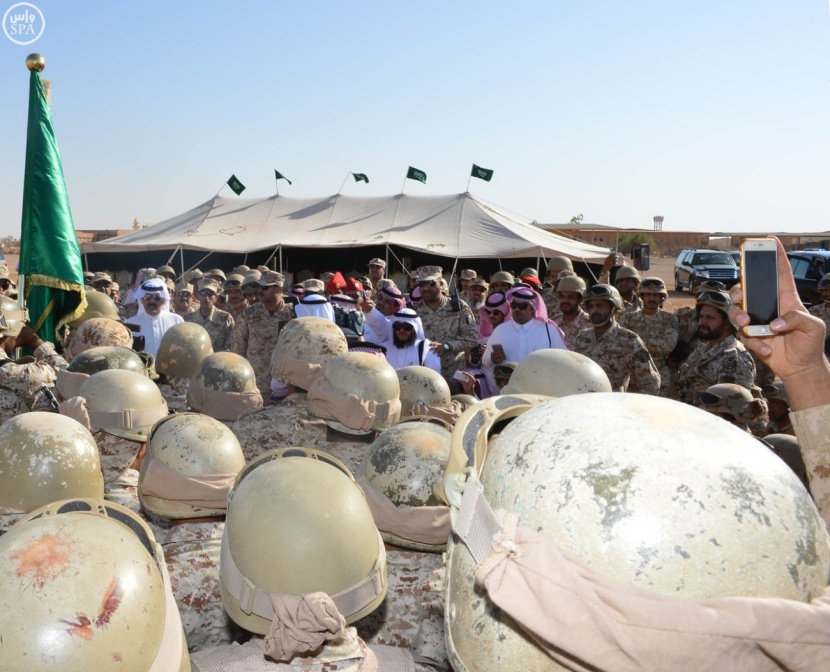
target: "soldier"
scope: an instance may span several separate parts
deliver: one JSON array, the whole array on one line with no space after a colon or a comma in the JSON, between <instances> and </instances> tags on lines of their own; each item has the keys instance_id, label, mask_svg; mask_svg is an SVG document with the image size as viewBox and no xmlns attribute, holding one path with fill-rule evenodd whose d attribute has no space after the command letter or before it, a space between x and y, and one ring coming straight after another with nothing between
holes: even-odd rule
<instances>
[{"instance_id":1,"label":"soldier","mask_svg":"<svg viewBox=\"0 0 830 672\"><path fill-rule=\"evenodd\" d=\"M641 283L641 278L637 269L631 266L623 266L618 269L615 277L614 284L620 293L624 304L624 313L631 313L642 308L642 300L637 296L637 291Z\"/></svg>"},{"instance_id":2,"label":"soldier","mask_svg":"<svg viewBox=\"0 0 830 672\"><path fill-rule=\"evenodd\" d=\"M175 299L173 303L173 312L184 317L197 311L194 305L194 287L191 283L183 281L176 285L175 292Z\"/></svg>"},{"instance_id":3,"label":"soldier","mask_svg":"<svg viewBox=\"0 0 830 672\"><path fill-rule=\"evenodd\" d=\"M189 651L193 651L241 640L244 633L223 610L219 582L220 551L229 489L245 462L238 442L230 430L219 422L199 413L182 413L166 417L155 425L148 439L146 455L141 465L138 484L138 492L142 507L151 515L161 518L170 528L163 541L163 549L174 595L180 612Z\"/></svg>"},{"instance_id":4,"label":"soldier","mask_svg":"<svg viewBox=\"0 0 830 672\"><path fill-rule=\"evenodd\" d=\"M705 410L727 421L746 432L753 433L749 427L755 424L765 414L766 406L762 400L755 399L745 387L729 383L722 383L711 386L698 395L699 406Z\"/></svg>"},{"instance_id":5,"label":"soldier","mask_svg":"<svg viewBox=\"0 0 830 672\"><path fill-rule=\"evenodd\" d=\"M467 297L460 297L469 305L477 325L481 319L480 310L484 305L489 287L488 283L482 278L475 277L470 280L465 295Z\"/></svg>"},{"instance_id":6,"label":"soldier","mask_svg":"<svg viewBox=\"0 0 830 672\"><path fill-rule=\"evenodd\" d=\"M489 286L489 291L491 294L497 292L505 293L514 287L515 279L511 273L504 271L499 271L491 276Z\"/></svg>"},{"instance_id":7,"label":"soldier","mask_svg":"<svg viewBox=\"0 0 830 672\"><path fill-rule=\"evenodd\" d=\"M553 256L548 262L547 267L546 280L542 292L542 296L546 306L549 315L552 319L558 312L557 283L561 272L566 270L573 273L573 266L571 261L568 257L560 256Z\"/></svg>"},{"instance_id":8,"label":"soldier","mask_svg":"<svg viewBox=\"0 0 830 672\"><path fill-rule=\"evenodd\" d=\"M623 311L623 304L619 292L609 285L597 284L586 290L583 298L585 307L593 327L580 332L573 346L574 351L589 357L599 364L608 376L614 391L625 391L656 395L660 388L660 376L649 353L639 336L632 332L619 326L614 315Z\"/></svg>"},{"instance_id":9,"label":"soldier","mask_svg":"<svg viewBox=\"0 0 830 672\"><path fill-rule=\"evenodd\" d=\"M460 298L469 304L471 298L468 292L471 280L477 278L477 272L472 269L462 269L459 275L458 288L457 294Z\"/></svg>"},{"instance_id":10,"label":"soldier","mask_svg":"<svg viewBox=\"0 0 830 672\"><path fill-rule=\"evenodd\" d=\"M244 276L237 274L230 274L224 284L224 289L227 299L226 309L236 321L240 318L242 313L248 304L244 297L242 289L242 283L244 280Z\"/></svg>"},{"instance_id":11,"label":"soldier","mask_svg":"<svg viewBox=\"0 0 830 672\"><path fill-rule=\"evenodd\" d=\"M92 285L95 290L105 294L112 299L113 297L113 282L112 278L108 273L102 272L97 272L92 279Z\"/></svg>"},{"instance_id":12,"label":"soldier","mask_svg":"<svg viewBox=\"0 0 830 672\"><path fill-rule=\"evenodd\" d=\"M252 271L247 275L245 276L242 285L243 296L250 307L251 306L260 301L259 292L259 280L261 276L261 273L257 271Z\"/></svg>"},{"instance_id":13,"label":"soldier","mask_svg":"<svg viewBox=\"0 0 830 672\"><path fill-rule=\"evenodd\" d=\"M191 409L223 422L229 427L243 414L256 410L262 406L263 400L257 386L253 369L246 359L234 353L224 352L207 355L200 363L198 369L189 382L186 399Z\"/></svg>"},{"instance_id":14,"label":"soldier","mask_svg":"<svg viewBox=\"0 0 830 672\"><path fill-rule=\"evenodd\" d=\"M197 324L205 328L209 335L214 352L229 351L233 349L235 324L234 319L229 313L216 307L220 287L214 279L206 279L201 282L198 289L200 302L199 310L185 316L185 321Z\"/></svg>"},{"instance_id":15,"label":"soldier","mask_svg":"<svg viewBox=\"0 0 830 672\"><path fill-rule=\"evenodd\" d=\"M574 275L568 275L557 280L555 291L557 301L558 315L553 318L550 308L551 302L546 299L545 303L554 322L561 328L564 335L566 344L571 348L581 330L592 327L589 316L582 308L583 295L586 288L584 280Z\"/></svg>"},{"instance_id":16,"label":"soldier","mask_svg":"<svg viewBox=\"0 0 830 672\"><path fill-rule=\"evenodd\" d=\"M762 388L763 396L767 403L769 416L769 421L767 434L785 434L794 435L795 433L790 417L790 407L789 398L783 383L779 381L767 385Z\"/></svg>"},{"instance_id":17,"label":"soldier","mask_svg":"<svg viewBox=\"0 0 830 672\"><path fill-rule=\"evenodd\" d=\"M698 322L698 336L701 342L685 362L681 365L677 386L679 400L691 404L698 404L697 395L712 385L719 383L733 383L751 389L755 375L755 368L752 358L743 345L735 336L735 328L728 318L728 313L731 303L729 296L722 293L708 291L699 293L696 303L696 314Z\"/></svg>"},{"instance_id":18,"label":"soldier","mask_svg":"<svg viewBox=\"0 0 830 672\"><path fill-rule=\"evenodd\" d=\"M173 290L175 286L176 276L175 270L169 265L164 265L156 269L156 274L164 280L167 285L169 290Z\"/></svg>"},{"instance_id":19,"label":"soldier","mask_svg":"<svg viewBox=\"0 0 830 672\"><path fill-rule=\"evenodd\" d=\"M475 320L468 305L456 297L450 298L443 295L440 288L442 268L434 266L422 267L418 280L418 288L421 293L422 300L416 309L421 318L426 337L432 342L431 349L441 357L441 374L450 377L455 371L464 366L466 351L476 345L477 337Z\"/></svg>"},{"instance_id":20,"label":"soldier","mask_svg":"<svg viewBox=\"0 0 830 672\"><path fill-rule=\"evenodd\" d=\"M674 349L678 341L679 329L676 316L662 309L662 304L669 296L662 279L655 277L647 277L640 283L639 296L642 306L639 310L624 313L620 321L621 326L638 334L646 346L661 376L660 396L668 397L670 389L670 372L665 359Z\"/></svg>"},{"instance_id":21,"label":"soldier","mask_svg":"<svg viewBox=\"0 0 830 672\"><path fill-rule=\"evenodd\" d=\"M258 282L259 290L259 302L245 309L236 330L234 352L248 359L254 369L257 385L264 399L271 396L271 384L270 367L271 357L281 329L284 324L295 317L293 309L290 304L286 304L282 297L282 291L285 279L281 274L275 271L269 271L260 277Z\"/></svg>"},{"instance_id":22,"label":"soldier","mask_svg":"<svg viewBox=\"0 0 830 672\"><path fill-rule=\"evenodd\" d=\"M370 281L370 287L378 288L379 282L384 279L387 266L386 262L382 259L378 258L372 258L368 264L368 278Z\"/></svg>"}]
</instances>

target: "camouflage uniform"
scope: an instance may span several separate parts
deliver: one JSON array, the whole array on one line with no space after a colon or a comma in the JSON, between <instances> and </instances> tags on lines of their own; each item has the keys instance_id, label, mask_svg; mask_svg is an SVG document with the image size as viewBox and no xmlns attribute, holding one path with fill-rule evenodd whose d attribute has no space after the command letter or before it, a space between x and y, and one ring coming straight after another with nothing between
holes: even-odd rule
<instances>
[{"instance_id":1,"label":"camouflage uniform","mask_svg":"<svg viewBox=\"0 0 830 672\"><path fill-rule=\"evenodd\" d=\"M240 321L236 326L234 352L248 359L254 370L258 388L265 399L271 396L271 378L270 367L272 354L277 342L281 324L295 317L293 307L281 301L276 310L272 313L260 302L246 308Z\"/></svg>"},{"instance_id":2,"label":"camouflage uniform","mask_svg":"<svg viewBox=\"0 0 830 672\"><path fill-rule=\"evenodd\" d=\"M678 337L678 342L689 343L696 339L697 328L696 307L680 307L674 313L678 323L679 332Z\"/></svg>"},{"instance_id":3,"label":"camouflage uniform","mask_svg":"<svg viewBox=\"0 0 830 672\"><path fill-rule=\"evenodd\" d=\"M573 350L594 360L607 374L613 390L657 395L660 388L660 375L642 340L635 333L620 327L614 320L608 330L598 339L594 328L584 329L577 337L573 346Z\"/></svg>"},{"instance_id":4,"label":"camouflage uniform","mask_svg":"<svg viewBox=\"0 0 830 672\"><path fill-rule=\"evenodd\" d=\"M298 394L289 395L278 405L264 408L242 415L234 424L232 428L241 445L246 461L250 461L262 453L274 449L295 446L317 449L332 455L346 465L353 474L359 474L368 444L361 441L330 441L334 436L324 420L310 415L307 410L307 394ZM348 435L339 435L346 439Z\"/></svg>"},{"instance_id":5,"label":"camouflage uniform","mask_svg":"<svg viewBox=\"0 0 830 672\"><path fill-rule=\"evenodd\" d=\"M184 319L191 315L198 312L199 302L198 304L195 300L186 311L178 311L175 307L171 301L170 307L170 311L181 316Z\"/></svg>"},{"instance_id":6,"label":"camouflage uniform","mask_svg":"<svg viewBox=\"0 0 830 672\"><path fill-rule=\"evenodd\" d=\"M769 366L754 352L749 351L754 363L756 371L754 381L754 385L762 389L768 385L771 385L775 380L775 374Z\"/></svg>"},{"instance_id":7,"label":"camouflage uniform","mask_svg":"<svg viewBox=\"0 0 830 672\"><path fill-rule=\"evenodd\" d=\"M830 433L830 404L792 412L790 416L801 451L810 483L810 491L826 525L830 528L830 445L826 439Z\"/></svg>"},{"instance_id":8,"label":"camouflage uniform","mask_svg":"<svg viewBox=\"0 0 830 672\"><path fill-rule=\"evenodd\" d=\"M241 306L240 310L236 310L236 309L232 304L228 303L226 305L226 309L233 319L234 319L235 323L239 321L244 311L249 305L246 300L242 300L244 301L239 305Z\"/></svg>"},{"instance_id":9,"label":"camouflage uniform","mask_svg":"<svg viewBox=\"0 0 830 672\"><path fill-rule=\"evenodd\" d=\"M572 348L580 332L584 329L593 328L588 314L580 308L578 314L569 324L565 323L564 318L561 312L553 320L562 330L565 337L565 341L569 348Z\"/></svg>"},{"instance_id":10,"label":"camouflage uniform","mask_svg":"<svg viewBox=\"0 0 830 672\"><path fill-rule=\"evenodd\" d=\"M0 383L0 426L7 421L29 410L22 396L15 390Z\"/></svg>"},{"instance_id":11,"label":"camouflage uniform","mask_svg":"<svg viewBox=\"0 0 830 672\"><path fill-rule=\"evenodd\" d=\"M190 382L189 378L174 376L165 376L162 382L158 384L159 389L168 406L169 411L175 413L189 410L189 405L186 398Z\"/></svg>"},{"instance_id":12,"label":"camouflage uniform","mask_svg":"<svg viewBox=\"0 0 830 672\"><path fill-rule=\"evenodd\" d=\"M620 321L621 326L639 335L651 355L655 365L661 376L660 396L667 397L669 392L670 380L670 372L666 362L667 355L672 352L677 343L679 332L678 322L674 315L659 308L655 315L648 315L641 310L624 314Z\"/></svg>"},{"instance_id":13,"label":"camouflage uniform","mask_svg":"<svg viewBox=\"0 0 830 672\"><path fill-rule=\"evenodd\" d=\"M193 312L183 316L186 322L190 322L201 325L209 334L214 352L231 351L234 346L234 340L235 322L233 317L228 312L213 307L206 318L198 311Z\"/></svg>"},{"instance_id":14,"label":"camouflage uniform","mask_svg":"<svg viewBox=\"0 0 830 672\"><path fill-rule=\"evenodd\" d=\"M435 311L422 302L417 305L415 309L421 319L426 338L435 343L446 343L450 346L450 350L440 349L442 375L447 376L464 367L466 351L477 344L477 336L476 323L471 310L465 302L458 300L459 310L453 311L452 301L449 297L441 295L440 305Z\"/></svg>"},{"instance_id":15,"label":"camouflage uniform","mask_svg":"<svg viewBox=\"0 0 830 672\"><path fill-rule=\"evenodd\" d=\"M361 638L369 645L379 644L409 649L412 653L446 664L447 658L444 631L444 614L443 601L445 577L443 554L414 551L387 546L388 593L386 597L376 610L354 624Z\"/></svg>"},{"instance_id":16,"label":"camouflage uniform","mask_svg":"<svg viewBox=\"0 0 830 672\"><path fill-rule=\"evenodd\" d=\"M561 312L559 309L559 301L557 293L554 287L550 287L542 290L541 295L547 310L548 317L556 322L560 327L562 326L558 321L561 316Z\"/></svg>"},{"instance_id":17,"label":"camouflage uniform","mask_svg":"<svg viewBox=\"0 0 830 672\"><path fill-rule=\"evenodd\" d=\"M139 452L141 444L98 430L92 434L99 448L104 484L104 499L123 505L136 513L142 514L137 488L139 472L135 469L130 468Z\"/></svg>"},{"instance_id":18,"label":"camouflage uniform","mask_svg":"<svg viewBox=\"0 0 830 672\"><path fill-rule=\"evenodd\" d=\"M246 636L225 611L222 604L219 586L219 573L221 540L225 525L223 521L198 523L184 522L171 527L163 546L164 555L169 572L174 596L180 612L188 646L191 652L209 647L244 640Z\"/></svg>"},{"instance_id":19,"label":"camouflage uniform","mask_svg":"<svg viewBox=\"0 0 830 672\"><path fill-rule=\"evenodd\" d=\"M689 404L698 405L697 395L713 385L720 383L733 383L751 389L755 376L755 366L750 354L734 335L730 335L714 345L702 340L697 348L681 366L677 387L679 400Z\"/></svg>"},{"instance_id":20,"label":"camouflage uniform","mask_svg":"<svg viewBox=\"0 0 830 672\"><path fill-rule=\"evenodd\" d=\"M46 342L33 351L36 361L19 364L10 359L4 350L0 349L0 384L18 393L25 402L29 410L33 410L38 404L38 410L48 410L46 406L42 407L38 402L44 395L39 389L44 386L51 388L55 385L57 369L65 369L69 366L64 358L56 353L52 343Z\"/></svg>"},{"instance_id":21,"label":"camouflage uniform","mask_svg":"<svg viewBox=\"0 0 830 672\"><path fill-rule=\"evenodd\" d=\"M830 333L830 305L826 303L812 306L809 310L810 314L819 318L825 323L829 335Z\"/></svg>"}]
</instances>

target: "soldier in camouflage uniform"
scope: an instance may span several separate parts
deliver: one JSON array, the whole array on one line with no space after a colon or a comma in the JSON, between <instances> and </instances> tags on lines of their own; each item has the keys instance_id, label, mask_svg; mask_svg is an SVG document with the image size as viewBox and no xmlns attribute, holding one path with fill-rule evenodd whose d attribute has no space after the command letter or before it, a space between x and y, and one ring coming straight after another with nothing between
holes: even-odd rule
<instances>
[{"instance_id":1,"label":"soldier in camouflage uniform","mask_svg":"<svg viewBox=\"0 0 830 672\"><path fill-rule=\"evenodd\" d=\"M441 357L441 374L449 377L460 368L464 368L466 352L477 344L477 326L471 310L467 304L456 297L450 298L441 294L441 268L436 266L422 267L418 277L418 287L421 293L422 301L417 305L416 310L420 316L426 337L431 341L430 348Z\"/></svg>"},{"instance_id":2,"label":"soldier in camouflage uniform","mask_svg":"<svg viewBox=\"0 0 830 672\"><path fill-rule=\"evenodd\" d=\"M661 376L660 396L668 397L670 385L670 372L665 359L674 349L677 343L679 332L679 326L674 315L662 309L662 305L668 295L665 285L661 279L656 277L647 277L641 283L639 289L639 297L643 305L641 309L634 312L624 313L620 321L621 326L637 334L645 344Z\"/></svg>"},{"instance_id":3,"label":"soldier in camouflage uniform","mask_svg":"<svg viewBox=\"0 0 830 672\"><path fill-rule=\"evenodd\" d=\"M223 286L227 299L225 309L234 318L235 322L239 320L243 312L248 305L243 293L242 284L244 281L244 276L234 273L228 276Z\"/></svg>"},{"instance_id":4,"label":"soldier in camouflage uniform","mask_svg":"<svg viewBox=\"0 0 830 672\"><path fill-rule=\"evenodd\" d=\"M698 405L698 395L712 385L719 383L733 383L751 389L755 376L755 366L752 358L743 345L735 336L735 328L728 319L728 313L731 303L729 296L721 293L706 291L699 294L696 307L700 343L695 350L681 366L677 386L679 400L694 405Z\"/></svg>"},{"instance_id":5,"label":"soldier in camouflage uniform","mask_svg":"<svg viewBox=\"0 0 830 672\"><path fill-rule=\"evenodd\" d=\"M606 373L614 391L625 391L657 395L660 388L660 376L649 353L639 336L632 332L619 326L615 317L615 311L622 312L623 304L618 291L609 285L597 284L585 291L584 304L594 327L581 331L573 345L573 350L594 360Z\"/></svg>"},{"instance_id":6,"label":"soldier in camouflage uniform","mask_svg":"<svg viewBox=\"0 0 830 672\"><path fill-rule=\"evenodd\" d=\"M196 312L197 308L194 304L194 288L193 284L183 281L176 285L174 292L174 299L171 303L171 311L182 316L184 318Z\"/></svg>"},{"instance_id":7,"label":"soldier in camouflage uniform","mask_svg":"<svg viewBox=\"0 0 830 672\"><path fill-rule=\"evenodd\" d=\"M586 287L585 282L580 278L572 274L562 277L566 271L562 271L556 287L557 305L558 312L556 317L552 317L553 321L561 328L569 348L573 346L579 333L584 329L591 328L592 324L588 315L582 308L582 300Z\"/></svg>"},{"instance_id":8,"label":"soldier in camouflage uniform","mask_svg":"<svg viewBox=\"0 0 830 672\"><path fill-rule=\"evenodd\" d=\"M200 306L199 310L183 316L186 322L190 322L201 325L209 334L214 352L229 351L233 349L235 324L234 319L229 313L216 307L220 287L214 279L207 279L200 282L199 289Z\"/></svg>"},{"instance_id":9,"label":"soldier in camouflage uniform","mask_svg":"<svg viewBox=\"0 0 830 672\"><path fill-rule=\"evenodd\" d=\"M573 265L569 258L562 256L554 256L548 262L545 286L541 293L550 318L554 319L559 313L557 286L560 274L564 271L573 274Z\"/></svg>"},{"instance_id":10,"label":"soldier in camouflage uniform","mask_svg":"<svg viewBox=\"0 0 830 672\"><path fill-rule=\"evenodd\" d=\"M234 352L248 359L255 371L257 386L264 399L272 395L270 369L271 358L282 325L295 317L293 307L282 299L282 290L284 283L284 276L274 271L268 271L259 278L259 302L245 309L236 330Z\"/></svg>"},{"instance_id":11,"label":"soldier in camouflage uniform","mask_svg":"<svg viewBox=\"0 0 830 672\"><path fill-rule=\"evenodd\" d=\"M220 550L227 504L227 493L236 475L244 466L244 458L238 443L230 430L216 420L194 413L172 415L156 424L149 438L146 456L142 462L138 484L138 491L142 506L153 518L159 518L170 528L162 542L174 595L180 612L189 650L194 651L247 638L222 607L219 583ZM191 480L190 493L184 498L174 482L159 481L157 466L164 471Z\"/></svg>"}]
</instances>

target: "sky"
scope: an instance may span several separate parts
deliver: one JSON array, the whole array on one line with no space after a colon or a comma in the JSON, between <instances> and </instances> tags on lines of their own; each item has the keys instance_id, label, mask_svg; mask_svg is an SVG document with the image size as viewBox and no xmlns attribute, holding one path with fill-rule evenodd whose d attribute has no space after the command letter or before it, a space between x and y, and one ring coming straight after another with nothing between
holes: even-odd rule
<instances>
[{"instance_id":1,"label":"sky","mask_svg":"<svg viewBox=\"0 0 830 672\"><path fill-rule=\"evenodd\" d=\"M830 231L830 11L827 0L700 0L696 2L594 0L369 2L271 1L129 2L32 0L47 21L42 36L32 45L17 45L0 31L0 236L20 234L28 95L27 55L35 50L47 58L43 76L52 82L52 112L76 229L114 229L161 222L212 198L233 173L248 187L243 197L266 197L275 193L274 168L294 182L279 182L280 194L303 198L336 193L350 171L367 173L370 184L345 182L343 194L379 196L400 193L408 165L427 172L427 184L406 180L405 193L431 195L465 192L472 164L495 170L491 183L473 179L469 190L480 198L539 223L561 223L580 213L585 223L650 228L655 214L664 216L663 230L736 231ZM0 0L2 14L17 0Z\"/></svg>"}]
</instances>

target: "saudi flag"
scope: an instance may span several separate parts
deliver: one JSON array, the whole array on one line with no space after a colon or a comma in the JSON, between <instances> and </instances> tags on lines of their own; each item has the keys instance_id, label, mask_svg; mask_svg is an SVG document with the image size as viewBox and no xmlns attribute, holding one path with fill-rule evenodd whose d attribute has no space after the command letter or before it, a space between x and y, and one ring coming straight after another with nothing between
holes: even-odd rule
<instances>
[{"instance_id":1,"label":"saudi flag","mask_svg":"<svg viewBox=\"0 0 830 672\"><path fill-rule=\"evenodd\" d=\"M489 182L492 178L494 172L492 169L488 169L480 167L473 163L471 175L472 176Z\"/></svg>"},{"instance_id":2,"label":"saudi flag","mask_svg":"<svg viewBox=\"0 0 830 672\"><path fill-rule=\"evenodd\" d=\"M275 180L283 179L289 183L290 186L293 183L276 169L274 170L275 174Z\"/></svg>"},{"instance_id":3,"label":"saudi flag","mask_svg":"<svg viewBox=\"0 0 830 672\"><path fill-rule=\"evenodd\" d=\"M406 178L418 181L424 184L426 183L427 177L426 173L416 168L409 166L407 173Z\"/></svg>"},{"instance_id":4,"label":"saudi flag","mask_svg":"<svg viewBox=\"0 0 830 672\"><path fill-rule=\"evenodd\" d=\"M355 182L364 182L368 184L369 183L369 179L367 175L363 173L352 173L352 174L354 178Z\"/></svg>"},{"instance_id":5,"label":"saudi flag","mask_svg":"<svg viewBox=\"0 0 830 672\"><path fill-rule=\"evenodd\" d=\"M228 179L227 184L236 195L240 195L246 188L236 176L232 174L230 178Z\"/></svg>"},{"instance_id":6,"label":"saudi flag","mask_svg":"<svg viewBox=\"0 0 830 672\"><path fill-rule=\"evenodd\" d=\"M24 292L32 329L45 341L60 342L58 330L81 315L86 306L81 255L73 222L57 143L40 73L32 69L30 76L30 88L22 215L21 244L19 270L24 279Z\"/></svg>"}]
</instances>

